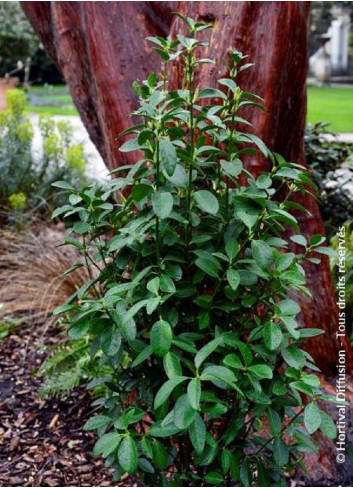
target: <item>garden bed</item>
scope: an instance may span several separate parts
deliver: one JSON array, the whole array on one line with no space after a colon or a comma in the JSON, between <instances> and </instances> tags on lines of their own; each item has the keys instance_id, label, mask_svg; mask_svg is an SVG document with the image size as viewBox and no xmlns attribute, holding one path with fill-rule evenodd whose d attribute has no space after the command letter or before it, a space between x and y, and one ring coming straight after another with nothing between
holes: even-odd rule
<instances>
[{"instance_id":1,"label":"garden bed","mask_svg":"<svg viewBox=\"0 0 353 489\"><path fill-rule=\"evenodd\" d=\"M0 486L42 487L73 486L85 487L96 486L107 487L113 485L111 471L105 467L102 458L94 458L91 454L94 443L94 434L82 431L82 426L90 411L90 394L83 388L79 388L63 399L59 400L54 399L48 400L39 399L37 394L41 383L35 372L42 362L45 354L38 346L41 342L50 343L49 332L46 339L40 338L35 335L19 331L0 341ZM132 486L137 485L125 479L118 485L123 486Z\"/></svg>"},{"instance_id":2,"label":"garden bed","mask_svg":"<svg viewBox=\"0 0 353 489\"><path fill-rule=\"evenodd\" d=\"M136 482L126 477L118 484L112 483L112 474L101 458L94 458L91 454L94 443L94 434L82 430L83 421L89 417L91 400L89 392L82 388L78 388L63 399L44 400L37 397L42 380L35 375L45 356L45 351L38 345L56 342L55 335L48 331L44 338L38 333L22 332L18 331L0 341L0 486L43 487L73 486L86 487L96 486L103 487L115 486L126 487L139 486ZM334 447L325 445L334 443L323 439L322 452L329 453L318 456L309 455L307 461L310 467L307 474L298 471L294 478L289 479L289 485L305 487L312 486L330 487L339 484L348 488L353 482L352 464L337 465L334 460ZM353 441L353 410L347 409L348 438ZM325 390L332 394L333 388L331 383L325 382ZM353 389L348 382L348 399L353 399ZM332 415L335 416L335 408L331 407Z\"/></svg>"}]
</instances>

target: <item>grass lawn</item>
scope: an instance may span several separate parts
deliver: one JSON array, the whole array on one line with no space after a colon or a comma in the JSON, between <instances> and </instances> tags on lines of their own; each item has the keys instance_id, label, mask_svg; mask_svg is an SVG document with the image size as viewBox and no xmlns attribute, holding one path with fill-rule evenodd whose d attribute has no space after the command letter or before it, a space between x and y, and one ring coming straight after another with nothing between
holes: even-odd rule
<instances>
[{"instance_id":1,"label":"grass lawn","mask_svg":"<svg viewBox=\"0 0 353 489\"><path fill-rule=\"evenodd\" d=\"M339 87L320 87L308 86L308 108L307 121L311 123L322 122L326 122L331 124L329 129L334 132L349 132L353 133L353 88Z\"/></svg>"},{"instance_id":2,"label":"grass lawn","mask_svg":"<svg viewBox=\"0 0 353 489\"><path fill-rule=\"evenodd\" d=\"M353 88L337 87L320 87L308 86L308 112L307 119L309 123L326 122L331 124L329 129L335 132L353 132ZM79 115L73 103L70 95L65 85L58 85L54 86L34 86L29 89L29 103L27 107L28 112L40 114L59 115Z\"/></svg>"},{"instance_id":3,"label":"grass lawn","mask_svg":"<svg viewBox=\"0 0 353 489\"><path fill-rule=\"evenodd\" d=\"M27 113L31 113L40 114L45 114L53 116L57 115L72 116L78 116L78 112L76 108L72 107L62 107L44 106L32 105L30 104L26 106Z\"/></svg>"},{"instance_id":4,"label":"grass lawn","mask_svg":"<svg viewBox=\"0 0 353 489\"><path fill-rule=\"evenodd\" d=\"M31 86L28 92L28 100L27 111L31 113L54 115L79 115L74 105L71 97L66 86L64 85L56 85L54 86Z\"/></svg>"}]
</instances>

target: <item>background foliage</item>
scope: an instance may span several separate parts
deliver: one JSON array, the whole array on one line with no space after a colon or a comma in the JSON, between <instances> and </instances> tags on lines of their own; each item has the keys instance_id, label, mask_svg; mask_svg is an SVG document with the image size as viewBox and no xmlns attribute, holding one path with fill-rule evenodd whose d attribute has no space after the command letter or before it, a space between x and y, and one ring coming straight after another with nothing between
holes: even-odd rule
<instances>
[{"instance_id":1,"label":"background foliage","mask_svg":"<svg viewBox=\"0 0 353 489\"><path fill-rule=\"evenodd\" d=\"M39 212L47 212L62 202L65 198L61 192L50 185L59 178L64 178L75 185L84 185L87 181L85 174L86 162L83 153L82 144L72 144L72 129L70 123L66 121L55 122L51 117L41 116L39 122L41 137L41 145L33 150L34 128L25 113L26 99L24 92L16 89L7 92L8 110L0 113L0 169L2 177L0 183L0 205L10 208L16 213L26 210L35 210Z\"/></svg>"},{"instance_id":2,"label":"background foliage","mask_svg":"<svg viewBox=\"0 0 353 489\"><path fill-rule=\"evenodd\" d=\"M0 4L0 77L15 70L14 74L22 79L24 75L23 69L16 70L19 62L24 65L27 59L31 58L30 80L45 83L61 83L63 80L59 71L47 55L40 43L37 35L32 28L29 22L17 1L1 1Z\"/></svg>"}]
</instances>

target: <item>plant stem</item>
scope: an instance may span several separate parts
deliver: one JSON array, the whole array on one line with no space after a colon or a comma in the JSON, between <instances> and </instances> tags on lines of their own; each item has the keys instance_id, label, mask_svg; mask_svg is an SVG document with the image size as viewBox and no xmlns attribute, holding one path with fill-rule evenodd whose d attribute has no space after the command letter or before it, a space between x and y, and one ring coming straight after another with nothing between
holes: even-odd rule
<instances>
[{"instance_id":1,"label":"plant stem","mask_svg":"<svg viewBox=\"0 0 353 489\"><path fill-rule=\"evenodd\" d=\"M304 406L281 430L280 433L281 436L284 433L288 426L289 426L304 412L305 408ZM265 449L277 436L272 436L266 443L253 454L251 455L257 455Z\"/></svg>"},{"instance_id":2,"label":"plant stem","mask_svg":"<svg viewBox=\"0 0 353 489\"><path fill-rule=\"evenodd\" d=\"M192 54L193 53L189 52L187 58L187 66L189 95L190 105L189 103L190 121L190 145L191 159L194 160L194 108L193 99L194 95L193 90L193 79L192 58ZM191 240L191 221L190 217L191 213L191 205L192 183L192 174L193 166L190 162L188 170L188 178L187 201L187 213L186 217L188 222L186 232L186 258L188 262L190 238Z\"/></svg>"},{"instance_id":3,"label":"plant stem","mask_svg":"<svg viewBox=\"0 0 353 489\"><path fill-rule=\"evenodd\" d=\"M91 281L94 281L94 279L92 271L88 261L90 259L89 254L86 243L86 241L84 235L82 239L83 245L83 249L85 264ZM93 283L93 289L94 293L99 300L100 296L100 295L97 289L96 288L95 283Z\"/></svg>"},{"instance_id":4,"label":"plant stem","mask_svg":"<svg viewBox=\"0 0 353 489\"><path fill-rule=\"evenodd\" d=\"M232 113L231 129L229 145L228 154L228 159L230 163L232 152L233 139L234 127L234 122L235 112ZM230 179L226 178L226 204L225 208L226 226L227 228L229 218L228 213L229 215L229 180Z\"/></svg>"},{"instance_id":5,"label":"plant stem","mask_svg":"<svg viewBox=\"0 0 353 489\"><path fill-rule=\"evenodd\" d=\"M156 214L156 259L158 270L158 274L160 274L160 267L161 263L160 258L160 221L158 216ZM160 182L160 168L159 147L159 139L157 134L156 141L156 150L155 154L156 160L156 188L157 192L159 190Z\"/></svg>"}]
</instances>

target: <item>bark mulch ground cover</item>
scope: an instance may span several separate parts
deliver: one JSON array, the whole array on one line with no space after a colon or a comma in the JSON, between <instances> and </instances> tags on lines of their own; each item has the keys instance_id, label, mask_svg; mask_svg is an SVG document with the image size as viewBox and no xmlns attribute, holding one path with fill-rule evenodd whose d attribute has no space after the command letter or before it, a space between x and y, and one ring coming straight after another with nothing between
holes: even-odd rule
<instances>
[{"instance_id":1,"label":"bark mulch ground cover","mask_svg":"<svg viewBox=\"0 0 353 489\"><path fill-rule=\"evenodd\" d=\"M40 338L34 333L17 330L14 334L0 340L0 486L43 487L73 486L84 487L98 486L105 487L113 486L130 487L140 485L134 481L126 477L118 484L112 483L111 469L105 468L102 458L94 458L91 454L95 436L81 429L90 412L90 396L84 387L77 389L62 399L39 399L38 392L42 380L35 374L46 354L38 345L57 341L48 330L45 338ZM347 408L347 463L342 465L336 464L334 442L322 439L320 443L322 448L319 456L311 455L305 459L309 469L306 474L299 471L287 481L290 486L313 487L334 486L352 487L353 483L353 465L349 458L349 441L353 443L353 409ZM333 379L325 383L325 390L331 394L335 391ZM353 401L353 384L350 380L347 384L348 400ZM331 413L335 418L335 407L330 408Z\"/></svg>"},{"instance_id":2,"label":"bark mulch ground cover","mask_svg":"<svg viewBox=\"0 0 353 489\"><path fill-rule=\"evenodd\" d=\"M48 400L39 399L37 394L41 383L40 378L36 377L35 372L43 361L44 353L38 347L37 339L34 335L17 331L16 333L0 341L0 486L21 486L25 487L42 486L56 487L61 486L103 486L114 486L110 470L104 467L104 460L95 458L91 455L94 439L92 433L82 432L82 426L89 415L91 402L89 394L84 388L79 388L61 400L54 399ZM132 481L124 480L120 486L134 486Z\"/></svg>"}]
</instances>

